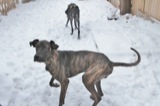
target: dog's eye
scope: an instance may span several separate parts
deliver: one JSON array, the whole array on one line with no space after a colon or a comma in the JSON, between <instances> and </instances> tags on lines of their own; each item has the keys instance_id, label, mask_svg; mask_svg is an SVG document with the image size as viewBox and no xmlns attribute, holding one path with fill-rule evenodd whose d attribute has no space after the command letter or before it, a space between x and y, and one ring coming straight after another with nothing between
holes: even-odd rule
<instances>
[{"instance_id":1,"label":"dog's eye","mask_svg":"<svg viewBox=\"0 0 160 106\"><path fill-rule=\"evenodd\" d=\"M35 47L38 49L41 47L38 45Z\"/></svg>"}]
</instances>

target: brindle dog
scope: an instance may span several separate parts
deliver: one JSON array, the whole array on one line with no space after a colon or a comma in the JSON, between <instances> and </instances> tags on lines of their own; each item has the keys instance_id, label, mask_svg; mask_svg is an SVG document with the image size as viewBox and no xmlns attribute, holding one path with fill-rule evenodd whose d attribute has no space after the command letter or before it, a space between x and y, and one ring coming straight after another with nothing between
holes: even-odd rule
<instances>
[{"instance_id":1,"label":"brindle dog","mask_svg":"<svg viewBox=\"0 0 160 106\"><path fill-rule=\"evenodd\" d=\"M127 67L134 66L135 66L140 63L141 59L140 54L135 49L131 48L131 50L132 50L137 54L138 58L135 62L131 63L116 62L112 62L108 57L101 53L94 52L90 51L61 51L57 50L59 46L53 41L48 41L44 40L40 41L36 39L32 41L31 40L30 45L36 48L36 53L34 57L34 61L41 62L45 63L46 67L46 69L52 76L50 83L50 86L58 87L59 85L58 84L53 82L54 80L55 79L59 81L61 85L61 89L59 101L59 106L62 106L65 102L65 97L67 89L69 83L69 79L68 78L72 77L84 71L84 75L82 76L83 82L85 86L91 94L91 96L94 101L93 106L96 106L100 101L103 94L101 87L101 79L105 78L112 73L114 67L119 66ZM97 90L96 92L95 86L96 85Z\"/></svg>"},{"instance_id":2,"label":"brindle dog","mask_svg":"<svg viewBox=\"0 0 160 106\"><path fill-rule=\"evenodd\" d=\"M71 36L73 33L73 27L72 22L74 19L75 29L78 29L78 39L80 39L80 18L79 20L80 15L79 17L80 12L79 8L76 4L72 3L70 5L69 3L67 10L65 12L67 16L67 20L66 27L68 26L68 22L70 21L71 27ZM78 23L78 28L77 26Z\"/></svg>"}]
</instances>

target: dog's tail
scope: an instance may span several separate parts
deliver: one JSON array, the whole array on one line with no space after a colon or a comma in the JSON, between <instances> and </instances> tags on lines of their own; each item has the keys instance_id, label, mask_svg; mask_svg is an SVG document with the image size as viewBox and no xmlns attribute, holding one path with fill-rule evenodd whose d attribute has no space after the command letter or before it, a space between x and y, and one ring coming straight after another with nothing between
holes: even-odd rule
<instances>
[{"instance_id":1,"label":"dog's tail","mask_svg":"<svg viewBox=\"0 0 160 106\"><path fill-rule=\"evenodd\" d=\"M130 49L132 50L137 54L138 58L135 62L131 63L127 63L119 62L112 62L112 65L115 66L129 67L138 65L140 63L141 59L141 57L138 51L133 48Z\"/></svg>"}]
</instances>

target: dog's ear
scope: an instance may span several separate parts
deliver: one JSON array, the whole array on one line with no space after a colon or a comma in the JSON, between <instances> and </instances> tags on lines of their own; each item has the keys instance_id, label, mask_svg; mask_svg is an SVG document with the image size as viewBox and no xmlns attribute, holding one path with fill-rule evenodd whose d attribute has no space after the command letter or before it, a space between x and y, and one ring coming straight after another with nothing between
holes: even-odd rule
<instances>
[{"instance_id":1,"label":"dog's ear","mask_svg":"<svg viewBox=\"0 0 160 106\"><path fill-rule=\"evenodd\" d=\"M30 46L36 47L36 46L39 41L39 39L36 39L30 42Z\"/></svg>"},{"instance_id":2,"label":"dog's ear","mask_svg":"<svg viewBox=\"0 0 160 106\"><path fill-rule=\"evenodd\" d=\"M50 42L51 48L52 49L58 49L59 46L56 44L55 43L55 42L51 40Z\"/></svg>"}]
</instances>

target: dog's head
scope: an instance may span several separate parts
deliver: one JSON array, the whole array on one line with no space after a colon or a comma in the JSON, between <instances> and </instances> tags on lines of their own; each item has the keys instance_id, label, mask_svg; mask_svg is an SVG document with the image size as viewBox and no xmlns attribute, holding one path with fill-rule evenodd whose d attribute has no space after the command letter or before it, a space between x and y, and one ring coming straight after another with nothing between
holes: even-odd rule
<instances>
[{"instance_id":1,"label":"dog's head","mask_svg":"<svg viewBox=\"0 0 160 106\"><path fill-rule=\"evenodd\" d=\"M30 46L32 46L36 49L36 53L34 57L34 61L41 62L45 62L55 50L57 50L59 46L56 44L55 43L55 42L51 40L50 42L45 40L40 41L39 39L36 39L30 42Z\"/></svg>"},{"instance_id":2,"label":"dog's head","mask_svg":"<svg viewBox=\"0 0 160 106\"><path fill-rule=\"evenodd\" d=\"M69 4L66 11L65 12L67 16L71 10L77 7L79 7L74 3L70 3L72 4Z\"/></svg>"}]
</instances>

